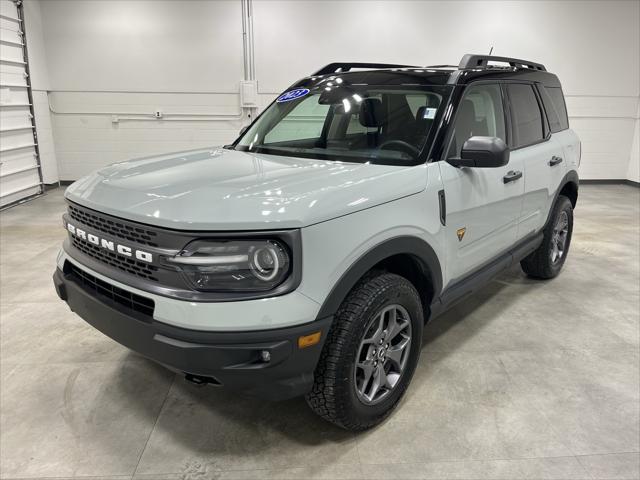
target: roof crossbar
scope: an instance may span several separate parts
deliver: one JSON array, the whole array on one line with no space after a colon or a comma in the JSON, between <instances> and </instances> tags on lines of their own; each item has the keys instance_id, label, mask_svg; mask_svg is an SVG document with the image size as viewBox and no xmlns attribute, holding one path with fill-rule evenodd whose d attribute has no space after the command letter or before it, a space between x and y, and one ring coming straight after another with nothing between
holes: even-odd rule
<instances>
[{"instance_id":1,"label":"roof crossbar","mask_svg":"<svg viewBox=\"0 0 640 480\"><path fill-rule=\"evenodd\" d=\"M338 62L336 63L330 63L313 74L314 75L322 75L341 72L347 72L354 68L377 69L404 68L420 68L415 66L409 65L390 64L382 63Z\"/></svg>"},{"instance_id":2,"label":"roof crossbar","mask_svg":"<svg viewBox=\"0 0 640 480\"><path fill-rule=\"evenodd\" d=\"M546 71L546 69L544 65L526 60L518 59L514 58L484 55L466 54L462 58L458 67L461 69L483 67L487 67L489 62L501 62L508 63L510 66L520 68L524 67L535 70Z\"/></svg>"}]
</instances>

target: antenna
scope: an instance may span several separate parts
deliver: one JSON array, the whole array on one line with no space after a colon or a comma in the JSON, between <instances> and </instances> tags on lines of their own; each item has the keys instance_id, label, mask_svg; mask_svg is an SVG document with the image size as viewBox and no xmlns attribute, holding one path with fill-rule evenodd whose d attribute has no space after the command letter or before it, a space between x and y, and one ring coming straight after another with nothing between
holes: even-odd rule
<instances>
[{"instance_id":1,"label":"antenna","mask_svg":"<svg viewBox=\"0 0 640 480\"><path fill-rule=\"evenodd\" d=\"M492 52L494 48L492 45L490 48L490 50L488 55L491 56Z\"/></svg>"}]
</instances>

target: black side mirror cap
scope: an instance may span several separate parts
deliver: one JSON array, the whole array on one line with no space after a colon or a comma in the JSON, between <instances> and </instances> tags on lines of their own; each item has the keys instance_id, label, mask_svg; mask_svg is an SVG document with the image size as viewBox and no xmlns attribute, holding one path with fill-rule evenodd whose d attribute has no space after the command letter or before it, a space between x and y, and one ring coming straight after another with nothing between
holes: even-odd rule
<instances>
[{"instance_id":1,"label":"black side mirror cap","mask_svg":"<svg viewBox=\"0 0 640 480\"><path fill-rule=\"evenodd\" d=\"M478 136L473 136L464 142L461 154L461 158L453 158L446 161L455 167L488 168L496 168L508 165L510 150L502 139L496 137Z\"/></svg>"}]
</instances>

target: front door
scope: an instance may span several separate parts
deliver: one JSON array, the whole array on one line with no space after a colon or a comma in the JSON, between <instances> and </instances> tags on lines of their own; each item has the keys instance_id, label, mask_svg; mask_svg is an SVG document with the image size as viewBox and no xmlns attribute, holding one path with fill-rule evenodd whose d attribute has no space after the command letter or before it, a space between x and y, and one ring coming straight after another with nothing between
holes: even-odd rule
<instances>
[{"instance_id":1,"label":"front door","mask_svg":"<svg viewBox=\"0 0 640 480\"><path fill-rule=\"evenodd\" d=\"M457 168L444 161L439 162L446 198L446 238L445 247L447 259L447 283L453 283L482 266L510 248L516 242L518 221L521 213L524 188L522 159L511 159L506 166L495 168ZM485 136L498 137L507 142L503 95L499 84L481 84L467 87L458 109L446 158L459 157L465 140L473 136Z\"/></svg>"}]
</instances>

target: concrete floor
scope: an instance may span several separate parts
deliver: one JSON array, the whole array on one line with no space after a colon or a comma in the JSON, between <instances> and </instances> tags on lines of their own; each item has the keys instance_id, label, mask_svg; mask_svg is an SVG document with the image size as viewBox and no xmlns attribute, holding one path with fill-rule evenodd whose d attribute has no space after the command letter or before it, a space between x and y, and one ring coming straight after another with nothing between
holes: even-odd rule
<instances>
[{"instance_id":1,"label":"concrete floor","mask_svg":"<svg viewBox=\"0 0 640 480\"><path fill-rule=\"evenodd\" d=\"M121 479L360 479L391 479L640 478L640 446L639 327L640 305L640 190L630 186L582 186L572 247L564 272L553 282L530 281L516 268L494 281L481 292L430 325L425 334L423 353L413 383L396 413L380 427L360 435L340 431L312 415L302 399L272 404L211 388L198 388L120 346L86 325L56 298L51 282L55 256L64 235L60 219L64 207L60 190L1 214L1 342L0 363L1 399L0 474L3 479L78 477Z\"/></svg>"}]
</instances>

